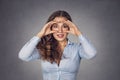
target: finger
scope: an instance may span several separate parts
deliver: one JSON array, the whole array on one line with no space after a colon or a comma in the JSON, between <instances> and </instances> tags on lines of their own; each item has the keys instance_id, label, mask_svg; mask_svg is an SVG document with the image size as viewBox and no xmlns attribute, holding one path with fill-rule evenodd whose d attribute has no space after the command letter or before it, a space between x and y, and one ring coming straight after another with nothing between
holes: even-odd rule
<instances>
[{"instance_id":1,"label":"finger","mask_svg":"<svg viewBox=\"0 0 120 80\"><path fill-rule=\"evenodd\" d=\"M67 23L73 27L77 26L72 22L68 20L67 19Z\"/></svg>"},{"instance_id":2,"label":"finger","mask_svg":"<svg viewBox=\"0 0 120 80\"><path fill-rule=\"evenodd\" d=\"M49 26L46 30L47 35L48 34L57 32L55 30L51 30Z\"/></svg>"},{"instance_id":3,"label":"finger","mask_svg":"<svg viewBox=\"0 0 120 80\"><path fill-rule=\"evenodd\" d=\"M72 23L68 20L64 22L67 26L68 25L69 28L72 28Z\"/></svg>"},{"instance_id":4,"label":"finger","mask_svg":"<svg viewBox=\"0 0 120 80\"><path fill-rule=\"evenodd\" d=\"M48 22L49 27L50 26L55 23L58 23L54 21L49 21L51 22Z\"/></svg>"},{"instance_id":5,"label":"finger","mask_svg":"<svg viewBox=\"0 0 120 80\"><path fill-rule=\"evenodd\" d=\"M52 21L49 23L48 24L48 28L49 26L50 30L52 30L52 26L58 22Z\"/></svg>"},{"instance_id":6,"label":"finger","mask_svg":"<svg viewBox=\"0 0 120 80\"><path fill-rule=\"evenodd\" d=\"M72 22L68 20L66 23L67 23L72 26L69 26L71 30L74 29L75 30L79 30L79 28Z\"/></svg>"},{"instance_id":7,"label":"finger","mask_svg":"<svg viewBox=\"0 0 120 80\"><path fill-rule=\"evenodd\" d=\"M50 33L55 33L57 31L51 31L48 33L52 34Z\"/></svg>"},{"instance_id":8,"label":"finger","mask_svg":"<svg viewBox=\"0 0 120 80\"><path fill-rule=\"evenodd\" d=\"M71 33L71 31L64 31L67 33Z\"/></svg>"},{"instance_id":9,"label":"finger","mask_svg":"<svg viewBox=\"0 0 120 80\"><path fill-rule=\"evenodd\" d=\"M45 30L50 27L51 27L52 24L57 23L55 21L51 21L47 23L46 23L44 27L43 26L43 30Z\"/></svg>"}]
</instances>

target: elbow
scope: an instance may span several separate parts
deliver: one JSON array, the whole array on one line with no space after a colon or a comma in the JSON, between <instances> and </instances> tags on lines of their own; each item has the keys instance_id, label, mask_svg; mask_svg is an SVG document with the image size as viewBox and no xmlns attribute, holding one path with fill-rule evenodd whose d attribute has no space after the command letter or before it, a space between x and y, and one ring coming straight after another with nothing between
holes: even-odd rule
<instances>
[{"instance_id":1,"label":"elbow","mask_svg":"<svg viewBox=\"0 0 120 80\"><path fill-rule=\"evenodd\" d=\"M87 60L88 59L92 59L96 56L97 52L97 50L94 50L90 52L86 55Z\"/></svg>"},{"instance_id":2,"label":"elbow","mask_svg":"<svg viewBox=\"0 0 120 80\"><path fill-rule=\"evenodd\" d=\"M22 54L20 53L19 52L18 57L19 59L23 61L27 61L26 62L30 61L30 59Z\"/></svg>"}]
</instances>

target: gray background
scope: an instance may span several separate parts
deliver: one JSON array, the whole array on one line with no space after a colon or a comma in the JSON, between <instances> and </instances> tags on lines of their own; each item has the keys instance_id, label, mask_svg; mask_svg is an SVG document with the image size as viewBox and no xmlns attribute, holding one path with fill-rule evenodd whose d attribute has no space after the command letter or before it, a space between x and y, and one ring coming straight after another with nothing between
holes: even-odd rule
<instances>
[{"instance_id":1,"label":"gray background","mask_svg":"<svg viewBox=\"0 0 120 80\"><path fill-rule=\"evenodd\" d=\"M45 23L49 15L53 12L60 9L69 12L73 20L73 21L79 28L84 35L86 35L89 40L93 43L97 50L97 55L94 59L90 60L87 60L83 59L80 66L79 72L77 78L79 80L120 80L120 40L119 36L120 24L120 1L114 0L61 0L11 0L0 0L0 43L0 80L42 80L41 69L39 60L37 61L25 62L18 59L18 53L22 46L35 35L38 33ZM78 41L77 37L73 38L74 36L70 35L71 41Z\"/></svg>"}]
</instances>

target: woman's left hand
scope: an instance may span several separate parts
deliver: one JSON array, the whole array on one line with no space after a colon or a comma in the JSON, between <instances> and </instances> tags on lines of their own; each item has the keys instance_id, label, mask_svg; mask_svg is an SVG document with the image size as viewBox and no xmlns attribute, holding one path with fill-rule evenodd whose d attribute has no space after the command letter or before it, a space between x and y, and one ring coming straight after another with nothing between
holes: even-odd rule
<instances>
[{"instance_id":1,"label":"woman's left hand","mask_svg":"<svg viewBox=\"0 0 120 80\"><path fill-rule=\"evenodd\" d=\"M78 36L82 34L76 25L72 22L68 20L64 22L68 25L69 29L69 30L65 32L67 32L72 34Z\"/></svg>"}]
</instances>

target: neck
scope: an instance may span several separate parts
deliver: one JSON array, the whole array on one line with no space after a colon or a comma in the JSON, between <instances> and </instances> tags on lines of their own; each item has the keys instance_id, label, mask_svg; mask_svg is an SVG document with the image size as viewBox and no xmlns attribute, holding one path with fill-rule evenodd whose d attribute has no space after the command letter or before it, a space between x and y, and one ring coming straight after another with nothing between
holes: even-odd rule
<instances>
[{"instance_id":1,"label":"neck","mask_svg":"<svg viewBox=\"0 0 120 80\"><path fill-rule=\"evenodd\" d=\"M67 43L67 39L66 39L62 41L59 41L59 45L62 47L65 47Z\"/></svg>"}]
</instances>

